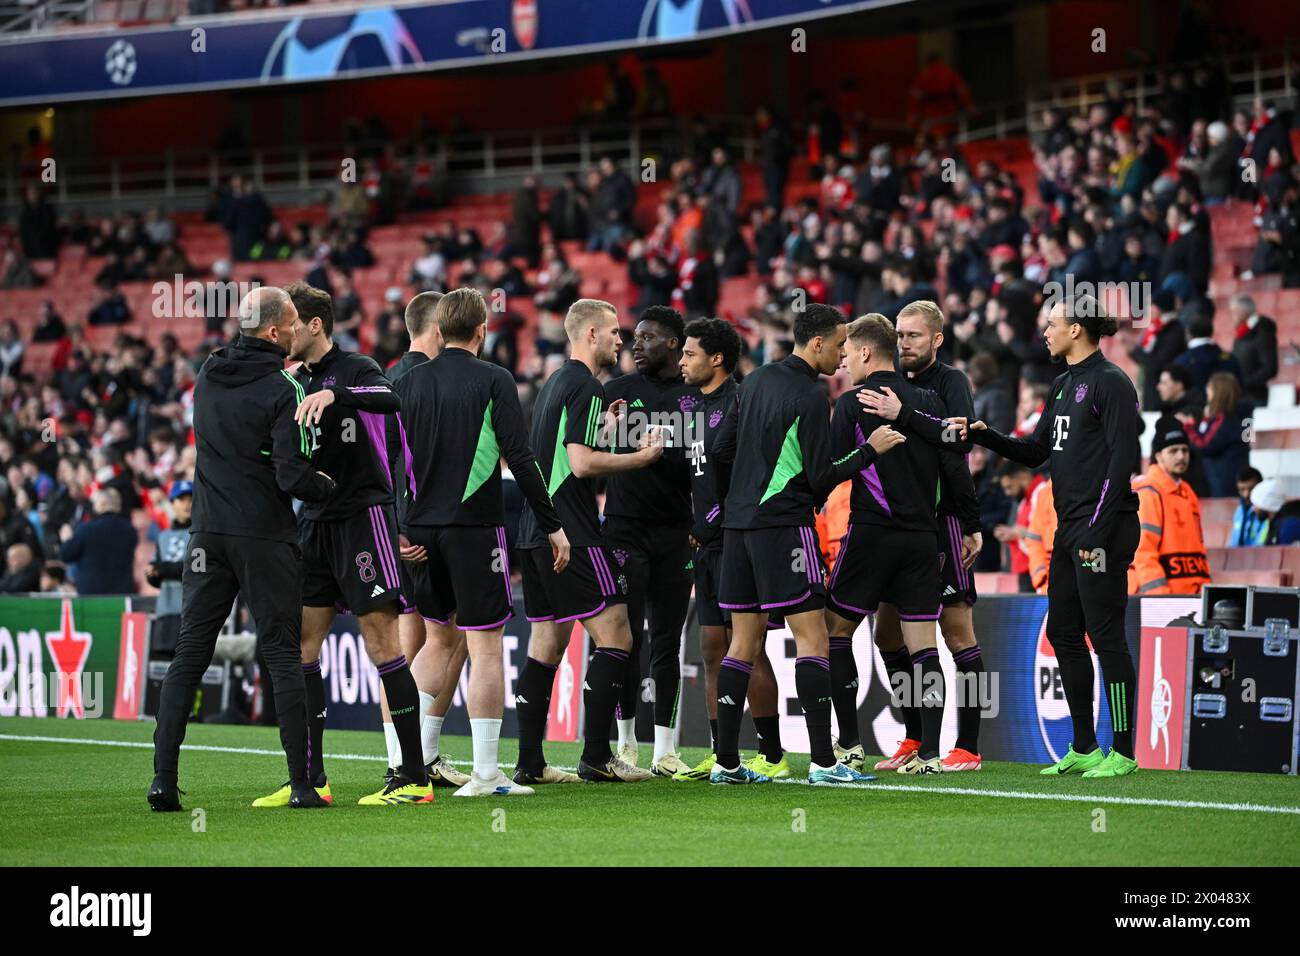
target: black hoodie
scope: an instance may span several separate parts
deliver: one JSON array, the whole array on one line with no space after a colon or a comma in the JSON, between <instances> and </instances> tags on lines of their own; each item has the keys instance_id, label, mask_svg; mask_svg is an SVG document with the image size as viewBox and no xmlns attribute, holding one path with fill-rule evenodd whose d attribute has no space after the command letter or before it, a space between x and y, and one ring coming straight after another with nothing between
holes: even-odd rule
<instances>
[{"instance_id":1,"label":"black hoodie","mask_svg":"<svg viewBox=\"0 0 1300 956\"><path fill-rule=\"evenodd\" d=\"M295 543L299 537L291 497L310 502L323 501L333 493L334 481L316 472L311 461L312 441L309 431L296 423L293 417L304 390L284 368L285 350L269 341L240 335L234 343L212 354L199 371L194 392L194 425L197 453L192 531L236 535Z\"/></svg>"}]
</instances>

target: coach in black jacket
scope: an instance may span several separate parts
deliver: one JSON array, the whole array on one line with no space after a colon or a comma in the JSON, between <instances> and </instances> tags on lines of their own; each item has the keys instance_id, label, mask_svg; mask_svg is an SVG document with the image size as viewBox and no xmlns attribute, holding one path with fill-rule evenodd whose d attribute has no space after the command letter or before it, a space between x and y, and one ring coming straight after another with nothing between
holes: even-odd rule
<instances>
[{"instance_id":1,"label":"coach in black jacket","mask_svg":"<svg viewBox=\"0 0 1300 956\"><path fill-rule=\"evenodd\" d=\"M273 680L276 709L296 807L327 805L308 784L306 754L306 709L300 651L302 569L292 497L315 503L331 496L336 483L311 465L312 437L294 418L302 390L283 368L296 311L284 290L264 286L246 296L240 307L241 335L229 346L214 353L200 370L194 393L194 428L197 446L192 534L184 571L182 624L176 652L162 687L155 736L155 778L147 796L153 810L180 811L177 783L178 755L197 684L212 659L217 636L237 594L242 592L255 620L262 651Z\"/></svg>"}]
</instances>

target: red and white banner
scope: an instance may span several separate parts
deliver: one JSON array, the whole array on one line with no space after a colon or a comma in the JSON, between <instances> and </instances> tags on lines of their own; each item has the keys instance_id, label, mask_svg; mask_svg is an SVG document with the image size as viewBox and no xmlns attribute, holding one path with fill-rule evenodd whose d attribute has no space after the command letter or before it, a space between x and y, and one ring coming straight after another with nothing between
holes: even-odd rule
<instances>
[{"instance_id":1,"label":"red and white banner","mask_svg":"<svg viewBox=\"0 0 1300 956\"><path fill-rule=\"evenodd\" d=\"M581 622L573 622L573 630L567 648L560 662L555 679L551 701L546 739L553 741L575 741L579 739L581 724L582 687L587 651L586 632Z\"/></svg>"},{"instance_id":2,"label":"red and white banner","mask_svg":"<svg viewBox=\"0 0 1300 956\"><path fill-rule=\"evenodd\" d=\"M113 715L114 719L131 720L139 719L143 701L146 652L149 615L141 612L122 613L117 686Z\"/></svg>"}]
</instances>

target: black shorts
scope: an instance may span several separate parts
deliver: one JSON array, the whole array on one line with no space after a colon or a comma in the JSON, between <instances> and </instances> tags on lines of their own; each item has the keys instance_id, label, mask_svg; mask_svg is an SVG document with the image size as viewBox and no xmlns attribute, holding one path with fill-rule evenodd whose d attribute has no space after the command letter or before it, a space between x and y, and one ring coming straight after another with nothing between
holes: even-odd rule
<instances>
[{"instance_id":1,"label":"black shorts","mask_svg":"<svg viewBox=\"0 0 1300 956\"><path fill-rule=\"evenodd\" d=\"M611 605L627 603L627 580L623 572L612 570L616 567L604 546L583 546L573 545L569 563L558 576L553 569L554 559L550 547L521 549L520 555L526 616L530 622L551 621L561 623L592 617Z\"/></svg>"},{"instance_id":2,"label":"black shorts","mask_svg":"<svg viewBox=\"0 0 1300 956\"><path fill-rule=\"evenodd\" d=\"M825 604L825 574L816 530L812 527L791 526L787 527L752 529L729 529L725 532L719 590L719 605L723 610L752 613L775 610L785 616L823 608Z\"/></svg>"},{"instance_id":3,"label":"black shorts","mask_svg":"<svg viewBox=\"0 0 1300 956\"><path fill-rule=\"evenodd\" d=\"M395 514L391 505L373 505L347 518L331 521L304 520L301 527L300 538L304 566L303 607L335 607L341 611L361 615L389 604L403 602L402 581Z\"/></svg>"},{"instance_id":4,"label":"black shorts","mask_svg":"<svg viewBox=\"0 0 1300 956\"><path fill-rule=\"evenodd\" d=\"M938 619L940 610L939 548L934 533L904 530L875 525L856 525L850 522L829 580L828 606L839 615L853 621L861 621L867 614L873 614L881 601L894 605L902 621L932 621Z\"/></svg>"},{"instance_id":5,"label":"black shorts","mask_svg":"<svg viewBox=\"0 0 1300 956\"><path fill-rule=\"evenodd\" d=\"M963 536L959 520L954 516L940 515L938 536L940 552L941 604L947 606L964 603L970 606L977 602L977 596L974 575L963 564L961 558Z\"/></svg>"},{"instance_id":6,"label":"black shorts","mask_svg":"<svg viewBox=\"0 0 1300 956\"><path fill-rule=\"evenodd\" d=\"M413 591L411 597L418 611L425 619L441 624L449 624L454 614L456 628L469 631L490 630L503 626L514 615L510 576L509 551L504 526L409 526L405 532L409 541L426 549L427 561L409 565Z\"/></svg>"},{"instance_id":7,"label":"black shorts","mask_svg":"<svg viewBox=\"0 0 1300 956\"><path fill-rule=\"evenodd\" d=\"M718 598L722 560L722 548L702 548L696 550L693 560L693 570L697 621L701 627L718 626L730 626L730 612L720 607L718 603Z\"/></svg>"}]
</instances>

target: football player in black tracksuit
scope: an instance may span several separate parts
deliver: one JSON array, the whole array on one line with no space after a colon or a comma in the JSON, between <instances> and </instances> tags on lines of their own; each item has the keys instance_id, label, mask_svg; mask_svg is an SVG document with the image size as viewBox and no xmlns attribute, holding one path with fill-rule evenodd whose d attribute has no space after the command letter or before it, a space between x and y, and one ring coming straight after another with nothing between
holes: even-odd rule
<instances>
[{"instance_id":1,"label":"football player in black tracksuit","mask_svg":"<svg viewBox=\"0 0 1300 956\"><path fill-rule=\"evenodd\" d=\"M977 597L971 566L983 545L978 514L962 516L957 512L953 482L946 473L941 474L938 506L942 596L939 626L962 681L956 696L957 736L953 750L942 759L944 772L978 770L981 766L978 739L981 711L979 696L967 692L977 685L985 668L973 628L973 606ZM934 394L942 407L941 416L972 417L974 400L964 372L938 361L935 354L943 341L943 314L936 303L924 299L907 305L898 314L899 363L911 384ZM890 676L912 669L894 605L884 602L874 621L874 638ZM876 770L897 770L907 765L918 750L921 731L920 711L906 697L901 703L906 735L893 755L876 763ZM881 391L866 389L857 394L867 410L906 429L913 410L905 407L887 386ZM944 446L965 456L971 446L948 430ZM837 650L833 640L831 652L833 678L837 677ZM845 696L853 703L852 716L856 718L856 693ZM852 655L847 655L853 680L857 677ZM837 717L846 716L837 696ZM837 694L846 681L836 680ZM920 425L934 427L933 419ZM855 756L862 760L860 745Z\"/></svg>"},{"instance_id":2,"label":"football player in black tracksuit","mask_svg":"<svg viewBox=\"0 0 1300 956\"><path fill-rule=\"evenodd\" d=\"M406 535L413 546L425 549L427 572L411 596L423 617L467 634L472 662L467 692L474 754L473 776L455 792L455 796L528 795L533 789L511 781L498 769L498 744L504 704L502 634L514 611L500 461L504 457L547 538L554 569L561 572L569 560L570 546L531 449L514 379L506 369L478 358L486 335L487 307L480 292L466 286L445 294L434 312L445 346L436 358L409 371L396 385L406 423L414 438L413 482L405 516Z\"/></svg>"},{"instance_id":3,"label":"football player in black tracksuit","mask_svg":"<svg viewBox=\"0 0 1300 956\"><path fill-rule=\"evenodd\" d=\"M706 706L711 730L711 753L700 763L674 775L674 780L708 781L716 756L718 732L717 709L717 677L729 640L730 614L717 605L722 556L722 503L718 494L714 446L723 418L734 403L737 384L733 373L744 343L731 323L719 318L700 318L687 324L680 368L686 383L700 389L700 403L688 419L687 440L694 522L691 531L697 619L700 627L700 645L705 667ZM748 762L750 769L767 776L789 776L789 767L781 747L778 689L769 656L760 644L746 695L760 742L760 752Z\"/></svg>"},{"instance_id":4,"label":"football player in black tracksuit","mask_svg":"<svg viewBox=\"0 0 1300 956\"><path fill-rule=\"evenodd\" d=\"M237 594L242 593L254 618L262 653L272 675L281 740L288 760L290 791L285 803L295 808L328 806L311 785L308 768L304 680L299 660L303 569L292 497L320 504L334 494L335 482L312 466L310 437L295 419L299 389L283 366L297 314L285 291L266 286L250 293L240 305L242 335L204 361L194 389L194 427L197 452L194 505L188 555L184 568L182 621L175 654L162 686L155 733L155 776L147 798L154 811L180 811L177 781L179 753L198 683L212 660L217 638Z\"/></svg>"},{"instance_id":5,"label":"football player in black tracksuit","mask_svg":"<svg viewBox=\"0 0 1300 956\"><path fill-rule=\"evenodd\" d=\"M869 779L835 760L830 732L831 688L825 615L825 579L813 512L836 485L867 467L902 438L886 426L870 436L869 442L833 462L830 449L828 403L817 376L834 372L842 363L847 322L835 308L813 303L795 318L795 351L783 361L761 367L745 378L714 446L719 462L731 462L729 486L724 502L724 535L719 605L732 612L733 640L720 668L718 682L719 749L710 782L720 784L769 783L770 778L739 764L738 729L753 660L765 639L768 611L781 610L794 634L798 656L795 663L796 687L807 725L811 752L809 783L841 785Z\"/></svg>"},{"instance_id":6,"label":"football player in black tracksuit","mask_svg":"<svg viewBox=\"0 0 1300 956\"><path fill-rule=\"evenodd\" d=\"M616 716L619 757L635 767L638 758L635 731L636 706L641 690L641 650L648 617L650 694L654 711L654 749L650 768L657 775L669 777L689 769L673 747L679 696L681 639L689 604L692 582L689 536L691 523L691 483L683 449L685 423L700 401L697 389L684 383L679 368L684 337L682 316L675 309L657 305L642 311L634 333L632 352L638 372L613 379L604 388L609 403L625 402L629 429L662 420L676 425L662 458L649 467L608 476L602 533L607 548L628 580L628 614L634 640ZM632 451L621 446L616 452Z\"/></svg>"},{"instance_id":7,"label":"football player in black tracksuit","mask_svg":"<svg viewBox=\"0 0 1300 956\"><path fill-rule=\"evenodd\" d=\"M978 522L978 504L964 455L946 441L929 442L905 424L898 429L908 440L902 449L881 457L852 480L850 522L828 582L827 625L832 639L850 640L863 619L888 599L897 617L909 656L908 678L895 685L895 693L921 712L919 745L908 763L896 769L903 774L930 774L942 771L938 750L946 688L935 644L935 626L941 611L940 563L943 557L936 512L941 476L947 479L960 520ZM861 406L859 392L889 390L911 409L910 417L938 423L945 409L937 396L908 382L895 368L898 337L887 317L871 313L848 325L847 368L859 389L847 391L837 400L831 426L832 454L840 455L866 442L866 435L890 423ZM856 735L856 695L847 724Z\"/></svg>"},{"instance_id":8,"label":"football player in black tracksuit","mask_svg":"<svg viewBox=\"0 0 1300 956\"><path fill-rule=\"evenodd\" d=\"M432 788L422 758L418 691L397 637L397 619L402 603L393 484L386 435L386 418L400 410L400 402L373 358L341 350L332 343L333 311L329 294L299 281L287 289L298 311L289 356L302 362L294 377L302 399L296 416L314 437L316 463L339 474L339 491L325 506L308 505L302 510L301 539L304 561L302 664L308 687L309 753L315 786L325 786L322 749L326 695L320 673L319 653L338 610L345 609L357 616L367 652L378 670L400 744L401 766L380 791L362 798L359 805L376 806L432 802ZM272 794L263 805L276 805Z\"/></svg>"},{"instance_id":9,"label":"football player in black tracksuit","mask_svg":"<svg viewBox=\"0 0 1300 956\"><path fill-rule=\"evenodd\" d=\"M1118 324L1090 297L1082 296L1073 303L1059 303L1051 310L1044 336L1052 357L1066 361L1067 370L1055 379L1033 435L1020 439L1000 434L983 423L949 418L972 441L1031 468L1049 462L1058 524L1049 572L1047 636L1058 658L1063 688L1074 725L1074 740L1065 757L1042 772L1045 776L1081 772L1088 777L1123 776L1137 771L1132 739L1137 680L1124 629L1128 569L1139 542L1138 500L1130 481L1141 465L1138 437L1139 406L1136 391L1128 375L1103 357L1097 345L1101 336L1114 334ZM1085 640L1085 630L1101 663L1114 731L1111 754L1103 756L1095 737L1093 718L1093 668Z\"/></svg>"},{"instance_id":10,"label":"football player in black tracksuit","mask_svg":"<svg viewBox=\"0 0 1300 956\"><path fill-rule=\"evenodd\" d=\"M594 478L651 464L663 454L662 435L656 431L646 436L642 450L618 456L607 451L614 416L606 413L603 389L595 374L616 364L621 343L617 310L607 302L581 298L569 309L564 322L572 357L546 381L535 404L529 441L572 549L571 560L562 570L556 570L544 517L526 506L520 525L518 554L522 572L526 615L533 624L527 659L516 686L516 708L519 724L519 759L514 781L524 785L578 782L641 782L654 778L649 771L628 765L610 751L609 730L620 692L632 641L626 610L626 576L617 572L602 541ZM585 715L584 746L576 776L546 765L543 744L551 694L575 621L581 620L596 644L582 679Z\"/></svg>"},{"instance_id":11,"label":"football player in black tracksuit","mask_svg":"<svg viewBox=\"0 0 1300 956\"><path fill-rule=\"evenodd\" d=\"M404 411L387 417L387 438L399 533L399 551L404 603L399 620L399 641L419 690L423 760L433 786L458 788L469 782L469 775L462 773L441 753L441 726L452 704L467 654L465 635L459 630L421 617L413 597L425 583L429 572L427 550L411 544L405 533L405 517L409 494L402 455L414 455L416 437L405 426ZM408 372L438 355L443 345L433 314L442 292L422 292L407 304L404 317L412 345L385 373L394 386ZM394 768L400 761L400 747L385 700L381 700L388 765Z\"/></svg>"}]
</instances>

